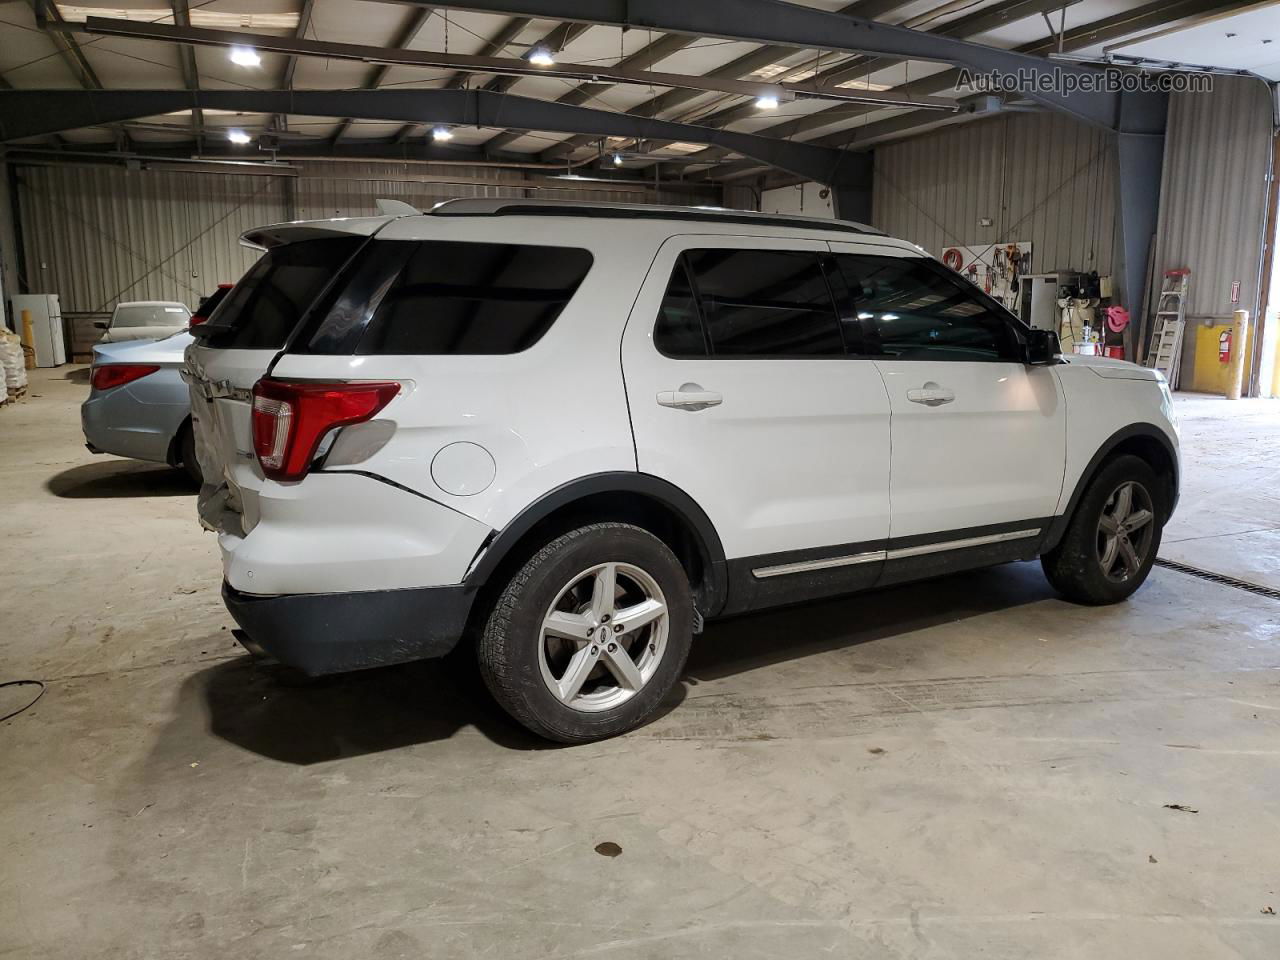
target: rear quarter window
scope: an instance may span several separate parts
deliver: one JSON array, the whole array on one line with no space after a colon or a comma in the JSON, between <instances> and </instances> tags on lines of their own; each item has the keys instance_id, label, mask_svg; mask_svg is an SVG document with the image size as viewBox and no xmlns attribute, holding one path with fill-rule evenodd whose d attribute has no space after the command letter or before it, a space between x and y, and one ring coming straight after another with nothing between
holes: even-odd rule
<instances>
[{"instance_id":1,"label":"rear quarter window","mask_svg":"<svg viewBox=\"0 0 1280 960\"><path fill-rule=\"evenodd\" d=\"M357 354L458 355L489 355L517 353L530 347L545 334L575 294L592 265L592 254L581 248L453 241L417 241L395 277L378 292L376 306L355 350ZM403 247L404 241L375 241L367 255L371 261L396 261L397 255L385 247Z\"/></svg>"},{"instance_id":2,"label":"rear quarter window","mask_svg":"<svg viewBox=\"0 0 1280 960\"><path fill-rule=\"evenodd\" d=\"M200 338L208 346L221 349L279 349L325 289L367 239L358 235L300 241L269 250L244 275L200 329Z\"/></svg>"}]
</instances>

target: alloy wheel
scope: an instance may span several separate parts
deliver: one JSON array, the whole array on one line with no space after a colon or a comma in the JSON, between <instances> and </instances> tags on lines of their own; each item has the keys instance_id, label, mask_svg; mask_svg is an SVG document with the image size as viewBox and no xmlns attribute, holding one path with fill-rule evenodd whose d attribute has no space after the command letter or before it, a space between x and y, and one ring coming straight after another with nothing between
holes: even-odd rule
<instances>
[{"instance_id":1,"label":"alloy wheel","mask_svg":"<svg viewBox=\"0 0 1280 960\"><path fill-rule=\"evenodd\" d=\"M1118 486L1106 500L1098 523L1097 534L1097 558L1104 575L1114 582L1122 583L1137 575L1145 562L1153 540L1155 515L1150 494L1143 485L1135 481L1126 481Z\"/></svg>"},{"instance_id":2,"label":"alloy wheel","mask_svg":"<svg viewBox=\"0 0 1280 960\"><path fill-rule=\"evenodd\" d=\"M650 574L635 565L610 562L595 565L573 577L561 590L543 618L538 641L541 677L555 698L570 708L585 712L599 712L612 709L632 698L656 674L666 648L669 629L668 607L661 588Z\"/></svg>"}]
</instances>

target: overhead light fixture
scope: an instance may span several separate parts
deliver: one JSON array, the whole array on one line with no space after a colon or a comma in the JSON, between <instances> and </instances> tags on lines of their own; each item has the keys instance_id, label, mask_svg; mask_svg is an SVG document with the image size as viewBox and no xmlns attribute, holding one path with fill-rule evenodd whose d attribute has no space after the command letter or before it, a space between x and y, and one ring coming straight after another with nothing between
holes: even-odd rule
<instances>
[{"instance_id":1,"label":"overhead light fixture","mask_svg":"<svg viewBox=\"0 0 1280 960\"><path fill-rule=\"evenodd\" d=\"M432 140L438 142L446 142L452 140L454 135L448 127L442 126L435 126L432 131Z\"/></svg>"},{"instance_id":2,"label":"overhead light fixture","mask_svg":"<svg viewBox=\"0 0 1280 960\"><path fill-rule=\"evenodd\" d=\"M775 95L765 95L757 98L755 102L756 109L769 110L773 110L778 108L779 104L779 98Z\"/></svg>"},{"instance_id":3,"label":"overhead light fixture","mask_svg":"<svg viewBox=\"0 0 1280 960\"><path fill-rule=\"evenodd\" d=\"M531 64L539 66L553 66L556 62L553 54L547 47L537 47L530 51L528 59Z\"/></svg>"},{"instance_id":4,"label":"overhead light fixture","mask_svg":"<svg viewBox=\"0 0 1280 960\"><path fill-rule=\"evenodd\" d=\"M613 164L616 166L621 166L623 163L623 158L621 154L615 153L612 158Z\"/></svg>"},{"instance_id":5,"label":"overhead light fixture","mask_svg":"<svg viewBox=\"0 0 1280 960\"><path fill-rule=\"evenodd\" d=\"M243 46L233 46L230 51L229 58L232 62L240 66L247 67L256 67L261 65L261 58L257 51L253 47Z\"/></svg>"},{"instance_id":6,"label":"overhead light fixture","mask_svg":"<svg viewBox=\"0 0 1280 960\"><path fill-rule=\"evenodd\" d=\"M238 128L234 128L228 131L227 137L230 142L241 145L250 143L252 138L243 130Z\"/></svg>"}]
</instances>

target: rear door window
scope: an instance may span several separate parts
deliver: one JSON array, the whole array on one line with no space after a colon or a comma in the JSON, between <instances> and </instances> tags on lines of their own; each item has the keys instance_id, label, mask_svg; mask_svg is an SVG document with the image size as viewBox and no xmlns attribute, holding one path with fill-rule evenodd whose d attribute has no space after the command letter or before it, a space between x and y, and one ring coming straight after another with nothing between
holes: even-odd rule
<instances>
[{"instance_id":1,"label":"rear door window","mask_svg":"<svg viewBox=\"0 0 1280 960\"><path fill-rule=\"evenodd\" d=\"M518 353L535 344L548 330L572 298L593 264L590 252L576 248L476 242L424 241L414 244L399 273L378 293L376 306L355 352L360 354L455 355L489 355ZM375 241L368 256L370 260L397 257L383 246L404 247L403 241Z\"/></svg>"},{"instance_id":2,"label":"rear door window","mask_svg":"<svg viewBox=\"0 0 1280 960\"><path fill-rule=\"evenodd\" d=\"M207 346L220 349L279 349L323 291L367 239L358 235L299 241L268 250L245 274L205 323L196 329L201 340Z\"/></svg>"},{"instance_id":3,"label":"rear door window","mask_svg":"<svg viewBox=\"0 0 1280 960\"><path fill-rule=\"evenodd\" d=\"M859 324L873 353L884 358L902 360L990 361L1020 359L1020 349L1013 316L975 287L936 262L926 258L851 254L836 254L837 270L847 288L852 322Z\"/></svg>"},{"instance_id":4,"label":"rear door window","mask_svg":"<svg viewBox=\"0 0 1280 960\"><path fill-rule=\"evenodd\" d=\"M742 249L694 249L684 253L696 288L712 352L715 357L775 358L843 356L844 348L832 296L825 277L820 256L816 252Z\"/></svg>"},{"instance_id":5,"label":"rear door window","mask_svg":"<svg viewBox=\"0 0 1280 960\"><path fill-rule=\"evenodd\" d=\"M662 354L672 358L703 358L708 352L704 330L696 297L689 279L687 267L682 256L676 263L661 305L654 333L654 344Z\"/></svg>"}]
</instances>

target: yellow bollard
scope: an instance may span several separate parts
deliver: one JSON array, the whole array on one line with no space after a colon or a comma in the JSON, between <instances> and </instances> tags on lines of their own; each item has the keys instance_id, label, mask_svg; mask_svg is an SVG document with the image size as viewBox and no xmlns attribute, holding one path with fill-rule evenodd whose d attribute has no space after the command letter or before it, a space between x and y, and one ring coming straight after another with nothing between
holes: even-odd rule
<instances>
[{"instance_id":1,"label":"yellow bollard","mask_svg":"<svg viewBox=\"0 0 1280 960\"><path fill-rule=\"evenodd\" d=\"M23 351L25 369L35 369L34 334L30 311L23 309L21 313L21 340Z\"/></svg>"},{"instance_id":2,"label":"yellow bollard","mask_svg":"<svg viewBox=\"0 0 1280 960\"><path fill-rule=\"evenodd\" d=\"M1239 400L1242 392L1245 356L1247 343L1249 311L1235 310L1231 344L1231 354L1228 366L1225 395L1226 399Z\"/></svg>"}]
</instances>

